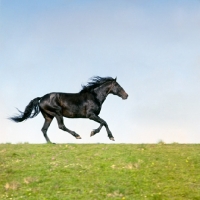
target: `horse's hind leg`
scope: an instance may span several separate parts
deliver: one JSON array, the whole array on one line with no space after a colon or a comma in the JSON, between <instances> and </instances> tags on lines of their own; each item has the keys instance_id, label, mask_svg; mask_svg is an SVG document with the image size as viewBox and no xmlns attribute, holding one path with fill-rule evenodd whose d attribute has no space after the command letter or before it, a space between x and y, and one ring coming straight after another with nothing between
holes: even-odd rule
<instances>
[{"instance_id":1,"label":"horse's hind leg","mask_svg":"<svg viewBox=\"0 0 200 200\"><path fill-rule=\"evenodd\" d=\"M81 138L76 132L72 131L65 127L63 120L63 117L61 115L57 115L55 116L56 118L58 123L58 127L62 130L67 132L74 136L76 139L81 139Z\"/></svg>"},{"instance_id":2,"label":"horse's hind leg","mask_svg":"<svg viewBox=\"0 0 200 200\"><path fill-rule=\"evenodd\" d=\"M45 138L47 142L47 143L51 143L51 142L47 135L47 131L54 117L46 114L47 113L42 113L45 119L44 125L43 126L41 130L42 131Z\"/></svg>"}]
</instances>

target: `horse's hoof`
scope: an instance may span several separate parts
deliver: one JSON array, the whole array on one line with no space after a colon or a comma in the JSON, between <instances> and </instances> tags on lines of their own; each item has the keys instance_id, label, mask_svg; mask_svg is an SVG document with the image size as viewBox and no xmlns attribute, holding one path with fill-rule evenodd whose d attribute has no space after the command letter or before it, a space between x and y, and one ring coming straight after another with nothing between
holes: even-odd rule
<instances>
[{"instance_id":1,"label":"horse's hoof","mask_svg":"<svg viewBox=\"0 0 200 200\"><path fill-rule=\"evenodd\" d=\"M90 137L96 134L95 133L93 130L90 135Z\"/></svg>"},{"instance_id":2,"label":"horse's hoof","mask_svg":"<svg viewBox=\"0 0 200 200\"><path fill-rule=\"evenodd\" d=\"M111 139L109 140L115 141L113 137L112 137L108 139Z\"/></svg>"},{"instance_id":3,"label":"horse's hoof","mask_svg":"<svg viewBox=\"0 0 200 200\"><path fill-rule=\"evenodd\" d=\"M76 139L83 139L79 136L77 136Z\"/></svg>"},{"instance_id":4,"label":"horse's hoof","mask_svg":"<svg viewBox=\"0 0 200 200\"><path fill-rule=\"evenodd\" d=\"M57 143L48 142L46 143L52 145L50 144L55 144Z\"/></svg>"}]
</instances>

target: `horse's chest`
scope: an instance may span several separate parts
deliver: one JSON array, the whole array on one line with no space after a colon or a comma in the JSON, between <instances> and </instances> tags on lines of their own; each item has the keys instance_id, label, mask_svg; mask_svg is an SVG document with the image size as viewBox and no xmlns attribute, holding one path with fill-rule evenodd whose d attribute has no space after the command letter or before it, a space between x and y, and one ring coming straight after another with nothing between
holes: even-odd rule
<instances>
[{"instance_id":1,"label":"horse's chest","mask_svg":"<svg viewBox=\"0 0 200 200\"><path fill-rule=\"evenodd\" d=\"M87 108L87 112L92 112L96 114L97 115L100 113L101 107L99 104L93 101L92 101L88 103Z\"/></svg>"}]
</instances>

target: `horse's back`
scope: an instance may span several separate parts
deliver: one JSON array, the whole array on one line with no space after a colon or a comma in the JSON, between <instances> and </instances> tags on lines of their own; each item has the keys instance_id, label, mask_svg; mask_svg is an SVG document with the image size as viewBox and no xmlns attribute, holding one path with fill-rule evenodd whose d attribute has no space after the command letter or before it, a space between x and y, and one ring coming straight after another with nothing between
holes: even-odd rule
<instances>
[{"instance_id":1,"label":"horse's back","mask_svg":"<svg viewBox=\"0 0 200 200\"><path fill-rule=\"evenodd\" d=\"M85 94L86 95L79 93L59 93L53 92L43 96L40 101L40 109L45 112L50 113L50 111L52 112L57 111L59 110L62 115L66 117L72 118L77 117L85 117L85 110L87 103L87 95Z\"/></svg>"}]
</instances>

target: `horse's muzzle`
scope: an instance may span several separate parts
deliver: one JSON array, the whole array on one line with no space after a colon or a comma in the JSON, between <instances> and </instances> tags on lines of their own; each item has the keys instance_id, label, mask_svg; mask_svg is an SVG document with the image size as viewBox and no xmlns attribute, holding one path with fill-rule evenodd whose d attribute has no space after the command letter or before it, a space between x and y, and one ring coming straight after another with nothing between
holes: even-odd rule
<instances>
[{"instance_id":1,"label":"horse's muzzle","mask_svg":"<svg viewBox=\"0 0 200 200\"><path fill-rule=\"evenodd\" d=\"M126 92L124 95L123 93L122 99L124 100L128 98L128 94Z\"/></svg>"}]
</instances>

